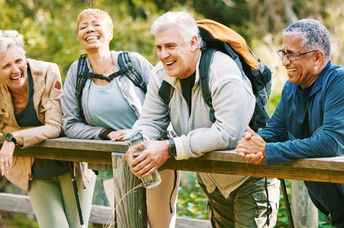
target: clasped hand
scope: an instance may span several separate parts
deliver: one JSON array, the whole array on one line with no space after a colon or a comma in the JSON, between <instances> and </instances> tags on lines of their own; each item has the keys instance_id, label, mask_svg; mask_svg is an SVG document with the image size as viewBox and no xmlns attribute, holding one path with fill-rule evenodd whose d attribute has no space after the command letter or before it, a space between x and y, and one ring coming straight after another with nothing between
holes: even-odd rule
<instances>
[{"instance_id":1,"label":"clasped hand","mask_svg":"<svg viewBox=\"0 0 344 228\"><path fill-rule=\"evenodd\" d=\"M236 148L236 153L244 160L251 163L258 164L262 163L265 159L265 145L266 143L262 137L261 137L249 127L246 127L243 137L240 139Z\"/></svg>"}]
</instances>

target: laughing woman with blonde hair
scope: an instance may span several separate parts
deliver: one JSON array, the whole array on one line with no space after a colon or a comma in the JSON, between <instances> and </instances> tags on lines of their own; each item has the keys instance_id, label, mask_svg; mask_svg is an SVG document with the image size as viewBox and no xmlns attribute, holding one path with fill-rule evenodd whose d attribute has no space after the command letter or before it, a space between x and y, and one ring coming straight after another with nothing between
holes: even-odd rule
<instances>
[{"instance_id":1,"label":"laughing woman with blonde hair","mask_svg":"<svg viewBox=\"0 0 344 228\"><path fill-rule=\"evenodd\" d=\"M97 77L87 79L82 90L80 101L76 95L76 91L78 72L78 61L76 61L70 66L64 86L62 99L63 119L63 127L67 137L87 139L98 139L117 141L125 140L130 130L142 111L142 107L145 97L145 90L135 84L121 71L119 62L121 51L114 51L110 50L110 42L113 37L113 23L111 18L107 12L99 9L92 8L83 10L76 19L76 26L78 39L81 46L87 54L86 61L87 66L92 75L97 75ZM175 219L175 205L178 186L179 181L174 188L174 185L176 176L172 170L160 171L162 182L157 188L146 190L147 209L149 224L151 228L157 228L174 227ZM152 66L143 56L135 52L128 52L128 57L131 61L133 67L141 77L144 84L148 84L149 76ZM99 175L102 180L106 195L110 204L114 208L114 183L111 165L99 171Z\"/></svg>"}]
</instances>

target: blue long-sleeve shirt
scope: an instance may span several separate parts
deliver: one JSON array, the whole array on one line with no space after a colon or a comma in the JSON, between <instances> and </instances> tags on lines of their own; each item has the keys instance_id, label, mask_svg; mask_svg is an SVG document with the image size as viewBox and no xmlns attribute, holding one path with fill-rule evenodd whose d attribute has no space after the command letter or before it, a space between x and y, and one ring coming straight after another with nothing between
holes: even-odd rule
<instances>
[{"instance_id":1,"label":"blue long-sleeve shirt","mask_svg":"<svg viewBox=\"0 0 344 228\"><path fill-rule=\"evenodd\" d=\"M325 157L344 155L344 68L329 62L320 74L313 85L309 88L303 90L298 86L287 82L283 88L281 100L269 123L268 127L258 132L263 137L266 142L266 160L268 165L283 163L302 158Z\"/></svg>"}]
</instances>

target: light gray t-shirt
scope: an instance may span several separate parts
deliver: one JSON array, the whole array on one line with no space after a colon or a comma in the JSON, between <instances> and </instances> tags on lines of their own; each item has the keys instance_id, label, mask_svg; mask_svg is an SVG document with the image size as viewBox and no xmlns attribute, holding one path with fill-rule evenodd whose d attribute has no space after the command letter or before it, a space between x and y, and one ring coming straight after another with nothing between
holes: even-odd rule
<instances>
[{"instance_id":1,"label":"light gray t-shirt","mask_svg":"<svg viewBox=\"0 0 344 228\"><path fill-rule=\"evenodd\" d=\"M109 84L105 85L97 85L92 82L89 92L88 101L89 113L93 121L99 126L106 128L111 128L115 130L123 129L132 128L133 125L137 118L133 110L123 96L117 83L116 80L112 80Z\"/></svg>"}]
</instances>

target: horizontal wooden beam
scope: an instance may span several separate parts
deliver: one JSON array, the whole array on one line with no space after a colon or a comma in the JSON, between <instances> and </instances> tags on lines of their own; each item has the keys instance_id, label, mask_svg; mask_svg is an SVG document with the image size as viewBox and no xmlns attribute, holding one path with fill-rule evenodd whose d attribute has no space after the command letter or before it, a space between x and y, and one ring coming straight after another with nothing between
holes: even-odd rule
<instances>
[{"instance_id":1,"label":"horizontal wooden beam","mask_svg":"<svg viewBox=\"0 0 344 228\"><path fill-rule=\"evenodd\" d=\"M164 168L192 171L229 174L262 177L275 177L281 179L288 179L323 182L340 183L344 183L344 156L325 158L319 158L301 159L285 164L268 166L264 164L258 165L254 165L241 160L239 156L233 151L215 151L196 159L182 160L177 161L170 159L164 166Z\"/></svg>"},{"instance_id":2,"label":"horizontal wooden beam","mask_svg":"<svg viewBox=\"0 0 344 228\"><path fill-rule=\"evenodd\" d=\"M16 213L20 213L30 215L34 215L34 214L29 197L25 195L12 194L6 193L0 193L0 211L6 211ZM112 210L110 207L97 205L93 205L91 212L90 223L99 224L106 224L112 222ZM187 218L177 218L176 223L176 228L192 228L196 227L201 228L210 228L211 226L209 221L205 220L199 220Z\"/></svg>"},{"instance_id":3,"label":"horizontal wooden beam","mask_svg":"<svg viewBox=\"0 0 344 228\"><path fill-rule=\"evenodd\" d=\"M344 156L325 158L317 158L301 159L287 164L267 166L268 165L253 165L241 160L234 151L213 151L201 157L185 160L168 160L162 168L165 169L173 169L200 172L218 173L262 177L274 177L282 179L290 179L325 182L340 183L344 183ZM19 156L32 156L38 158L61 160L79 161L83 161L95 163L111 164L111 153L116 152L125 153L128 147L126 142L115 142L100 140L89 140L73 139L63 137L55 139L51 139L26 149L16 149L15 154Z\"/></svg>"}]
</instances>

